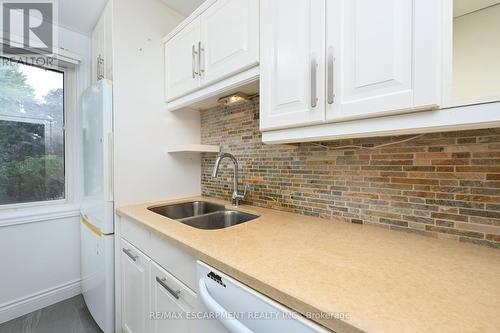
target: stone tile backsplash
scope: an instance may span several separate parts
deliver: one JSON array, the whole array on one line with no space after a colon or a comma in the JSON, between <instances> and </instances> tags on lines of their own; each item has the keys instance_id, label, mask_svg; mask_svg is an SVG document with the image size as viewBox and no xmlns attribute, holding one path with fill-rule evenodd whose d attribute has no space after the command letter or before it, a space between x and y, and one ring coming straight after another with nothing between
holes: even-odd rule
<instances>
[{"instance_id":1,"label":"stone tile backsplash","mask_svg":"<svg viewBox=\"0 0 500 333\"><path fill-rule=\"evenodd\" d=\"M339 219L352 223L377 225L382 227L434 237L454 239L460 241L500 248L500 129L489 129L426 134L405 142L391 145L386 144L407 139L413 136L367 138L287 145L266 145L262 143L259 128L258 100L254 102L232 107L217 107L201 112L202 132L202 144L221 144L221 151L233 153L239 161L240 189L246 184L250 184L245 203L270 208L329 219ZM214 179L211 174L216 154L203 153L202 158L202 194L229 200L232 192L232 169L223 161L220 176Z\"/></svg>"}]
</instances>

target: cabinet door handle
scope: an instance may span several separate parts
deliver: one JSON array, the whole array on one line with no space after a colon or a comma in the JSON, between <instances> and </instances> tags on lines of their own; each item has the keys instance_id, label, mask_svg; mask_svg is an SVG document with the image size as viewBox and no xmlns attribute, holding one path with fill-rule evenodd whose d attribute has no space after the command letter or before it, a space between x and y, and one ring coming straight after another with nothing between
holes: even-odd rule
<instances>
[{"instance_id":1,"label":"cabinet door handle","mask_svg":"<svg viewBox=\"0 0 500 333\"><path fill-rule=\"evenodd\" d=\"M204 66L205 68L205 63L204 65L205 60L204 58L205 56L204 51L205 51L203 47L202 46L201 42L202 41L198 42L198 63L199 75L202 76L205 71ZM203 55L203 61L202 58L202 53ZM203 62L203 66L202 68L202 64Z\"/></svg>"},{"instance_id":2,"label":"cabinet door handle","mask_svg":"<svg viewBox=\"0 0 500 333\"><path fill-rule=\"evenodd\" d=\"M175 291L169 287L166 283L166 278L161 278L157 276L156 279L157 282L173 296L174 298L178 299L180 298L179 294L182 292L179 290L177 290Z\"/></svg>"},{"instance_id":3,"label":"cabinet door handle","mask_svg":"<svg viewBox=\"0 0 500 333\"><path fill-rule=\"evenodd\" d=\"M330 47L328 51L328 58L327 63L328 61L327 68L328 66L327 73L327 84L328 88L327 97L327 103L329 104L333 104L335 95L334 92L334 56L333 47Z\"/></svg>"},{"instance_id":4,"label":"cabinet door handle","mask_svg":"<svg viewBox=\"0 0 500 333\"><path fill-rule=\"evenodd\" d=\"M311 57L311 69L310 67L311 73L311 92L310 90L311 96L311 107L314 108L317 106L317 64L314 53Z\"/></svg>"},{"instance_id":5,"label":"cabinet door handle","mask_svg":"<svg viewBox=\"0 0 500 333\"><path fill-rule=\"evenodd\" d=\"M192 77L193 79L197 77L195 76L199 74L198 73L196 70L196 55L199 53L196 51L196 47L193 43L192 48Z\"/></svg>"},{"instance_id":6,"label":"cabinet door handle","mask_svg":"<svg viewBox=\"0 0 500 333\"><path fill-rule=\"evenodd\" d=\"M136 261L137 261L138 256L132 254L131 250L130 249L126 249L124 248L121 250L135 262Z\"/></svg>"},{"instance_id":7,"label":"cabinet door handle","mask_svg":"<svg viewBox=\"0 0 500 333\"><path fill-rule=\"evenodd\" d=\"M99 54L96 59L97 63L96 68L97 80L100 80L104 78L104 58Z\"/></svg>"}]
</instances>

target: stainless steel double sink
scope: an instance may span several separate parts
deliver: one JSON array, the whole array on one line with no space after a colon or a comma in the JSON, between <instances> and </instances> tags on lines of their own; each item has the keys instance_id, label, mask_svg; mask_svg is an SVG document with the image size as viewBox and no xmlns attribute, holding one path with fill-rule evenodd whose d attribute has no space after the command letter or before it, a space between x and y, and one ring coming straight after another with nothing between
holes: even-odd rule
<instances>
[{"instance_id":1,"label":"stainless steel double sink","mask_svg":"<svg viewBox=\"0 0 500 333\"><path fill-rule=\"evenodd\" d=\"M200 229L220 229L225 228L252 220L259 216L235 210L226 209L225 206L205 201L194 201L189 202L152 207L147 208L153 212L169 218L174 219L184 224Z\"/></svg>"}]
</instances>

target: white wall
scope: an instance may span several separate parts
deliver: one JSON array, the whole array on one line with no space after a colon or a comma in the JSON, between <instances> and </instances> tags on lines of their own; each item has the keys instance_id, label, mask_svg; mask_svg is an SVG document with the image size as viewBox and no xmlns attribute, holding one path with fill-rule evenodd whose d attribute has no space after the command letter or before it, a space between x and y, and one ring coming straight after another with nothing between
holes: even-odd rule
<instances>
[{"instance_id":1,"label":"white wall","mask_svg":"<svg viewBox=\"0 0 500 333\"><path fill-rule=\"evenodd\" d=\"M0 322L3 322L80 293L80 246L79 217L73 212L68 212L65 217L20 224L0 226L0 242L1 246L0 255L1 268L0 281Z\"/></svg>"},{"instance_id":2,"label":"white wall","mask_svg":"<svg viewBox=\"0 0 500 333\"><path fill-rule=\"evenodd\" d=\"M67 204L43 207L23 208L7 211L0 208L0 323L14 318L80 293L80 242L78 196L75 192L79 185L75 176L69 176L70 185L73 190ZM59 28L59 46L82 57L82 62L75 70L76 97L89 84L90 74L90 37L66 29ZM79 145L79 134L74 132L71 142L67 141L69 145L66 158L71 161L71 167L74 174L78 174L78 154L75 148ZM75 108L70 108L66 111L73 113L67 124L68 128L78 129L78 100Z\"/></svg>"},{"instance_id":3,"label":"white wall","mask_svg":"<svg viewBox=\"0 0 500 333\"><path fill-rule=\"evenodd\" d=\"M478 97L498 94L500 87L500 4L462 16L454 19L453 60L453 89L454 97L462 98L467 97Z\"/></svg>"},{"instance_id":4,"label":"white wall","mask_svg":"<svg viewBox=\"0 0 500 333\"><path fill-rule=\"evenodd\" d=\"M191 113L172 113L166 110L164 102L164 67L162 38L182 20L181 16L158 0L122 0L114 1L113 16L113 54L115 149L115 199L118 206L126 203L150 201L200 194L200 164L198 155L170 156L166 153L168 144L174 142L199 142L200 136L199 114L195 112Z\"/></svg>"}]
</instances>

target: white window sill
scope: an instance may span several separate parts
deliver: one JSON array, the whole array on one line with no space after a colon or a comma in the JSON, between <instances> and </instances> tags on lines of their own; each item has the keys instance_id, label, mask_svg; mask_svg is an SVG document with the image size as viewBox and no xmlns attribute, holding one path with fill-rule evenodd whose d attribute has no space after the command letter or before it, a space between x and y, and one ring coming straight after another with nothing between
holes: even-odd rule
<instances>
[{"instance_id":1,"label":"white window sill","mask_svg":"<svg viewBox=\"0 0 500 333\"><path fill-rule=\"evenodd\" d=\"M22 207L0 210L0 227L29 223L39 222L69 217L79 216L81 206L65 202L60 204L40 205L27 206Z\"/></svg>"}]
</instances>

